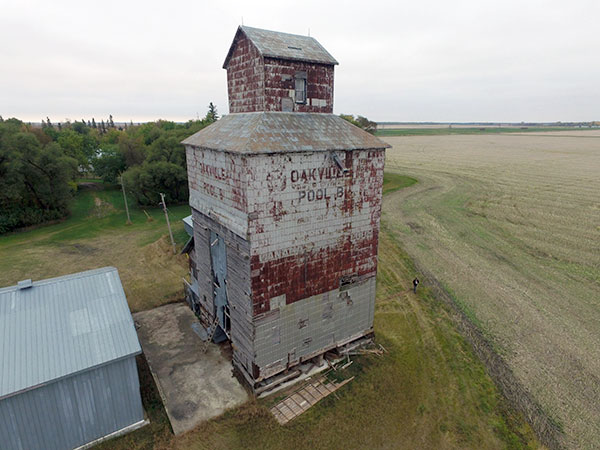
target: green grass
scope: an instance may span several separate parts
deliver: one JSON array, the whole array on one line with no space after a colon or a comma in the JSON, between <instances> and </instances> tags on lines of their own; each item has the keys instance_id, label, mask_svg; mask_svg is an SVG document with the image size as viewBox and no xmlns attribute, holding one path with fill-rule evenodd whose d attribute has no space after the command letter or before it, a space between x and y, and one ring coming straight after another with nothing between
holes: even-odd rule
<instances>
[{"instance_id":1,"label":"green grass","mask_svg":"<svg viewBox=\"0 0 600 450\"><path fill-rule=\"evenodd\" d=\"M410 186L418 182L416 179L408 176L402 175L396 173L386 172L384 174L383 195L385 195Z\"/></svg>"},{"instance_id":2,"label":"green grass","mask_svg":"<svg viewBox=\"0 0 600 450\"><path fill-rule=\"evenodd\" d=\"M152 223L148 221L143 209L136 207L130 199L128 203L132 224L128 226L123 195L120 189L115 186L105 186L99 182L98 189L81 189L76 195L72 202L70 215L58 224L42 225L26 231L10 233L0 236L0 248L16 244L21 244L30 240L36 240L38 244L48 244L96 237L108 232L156 230L160 236L166 229L166 222L161 208L149 208L145 211L153 218ZM190 214L190 207L186 205L176 205L168 208L171 223L179 229L179 223L182 218ZM105 209L96 207L96 197L109 206Z\"/></svg>"},{"instance_id":3,"label":"green grass","mask_svg":"<svg viewBox=\"0 0 600 450\"><path fill-rule=\"evenodd\" d=\"M87 187L80 189L73 201L70 216L59 223L44 225L28 230L0 236L0 286L13 285L19 280L27 278L38 280L105 266L114 266L118 268L131 309L137 312L182 297L182 278L187 272L187 261L184 255L173 255L163 210L157 207L146 210L152 220L148 220L143 210L129 203L132 224L128 224L122 192L118 187L94 183L94 188ZM181 219L191 213L188 205L177 205L168 208L176 245L180 248L188 240Z\"/></svg>"},{"instance_id":4,"label":"green grass","mask_svg":"<svg viewBox=\"0 0 600 450\"><path fill-rule=\"evenodd\" d=\"M534 132L567 131L584 130L588 128L570 127L487 127L483 126L481 127L466 127L422 128L409 128L387 129L378 129L374 135L383 137L386 136L407 136L452 135L479 134L521 133Z\"/></svg>"},{"instance_id":5,"label":"green grass","mask_svg":"<svg viewBox=\"0 0 600 450\"><path fill-rule=\"evenodd\" d=\"M142 448L255 449L308 448L319 449L412 448L534 448L538 446L532 431L523 419L510 410L468 344L457 332L444 305L424 286L416 296L410 291L410 282L416 272L412 259L403 251L401 243L383 222L380 238L379 264L375 324L377 341L388 350L383 357L372 356L355 358L353 364L346 369L344 377L355 376L353 381L285 426L279 426L268 410L280 394L235 408L179 437L172 435L156 389L143 359L139 364L141 374L144 405L151 418L150 425L127 436L104 443L104 448L128 450ZM395 175L385 175L384 192L388 193L415 183L416 179Z\"/></svg>"}]
</instances>

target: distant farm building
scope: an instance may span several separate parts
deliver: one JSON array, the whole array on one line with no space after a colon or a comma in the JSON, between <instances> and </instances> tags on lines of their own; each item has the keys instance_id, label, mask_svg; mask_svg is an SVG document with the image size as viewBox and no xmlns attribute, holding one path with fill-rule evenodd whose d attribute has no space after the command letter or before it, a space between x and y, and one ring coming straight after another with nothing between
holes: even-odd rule
<instances>
[{"instance_id":1,"label":"distant farm building","mask_svg":"<svg viewBox=\"0 0 600 450\"><path fill-rule=\"evenodd\" d=\"M145 423L141 400L135 356L141 351L134 325L117 271L114 267L95 270L36 282L25 280L14 286L0 289L0 449L67 449L79 447L109 436L137 428Z\"/></svg>"},{"instance_id":2,"label":"distant farm building","mask_svg":"<svg viewBox=\"0 0 600 450\"><path fill-rule=\"evenodd\" d=\"M188 245L192 282L188 290L188 302L216 339L230 339L233 349L233 364L254 389L261 389L279 380L293 376L297 365L308 361L321 362L325 352L342 348L373 333L375 283L385 150L387 144L333 114L333 81L335 60L314 38L256 29L242 26L237 31L224 65L227 70L230 114L182 142L186 145L192 219L185 228L193 232L194 245Z\"/></svg>"}]
</instances>

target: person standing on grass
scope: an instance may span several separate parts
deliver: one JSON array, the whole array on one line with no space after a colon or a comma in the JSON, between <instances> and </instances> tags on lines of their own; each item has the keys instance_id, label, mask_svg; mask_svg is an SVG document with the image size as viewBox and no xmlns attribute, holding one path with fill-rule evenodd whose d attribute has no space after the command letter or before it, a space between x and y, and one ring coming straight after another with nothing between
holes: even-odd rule
<instances>
[{"instance_id":1,"label":"person standing on grass","mask_svg":"<svg viewBox=\"0 0 600 450\"><path fill-rule=\"evenodd\" d=\"M420 283L418 278L415 278L413 281L413 291L415 295L417 292L417 287L419 284Z\"/></svg>"}]
</instances>

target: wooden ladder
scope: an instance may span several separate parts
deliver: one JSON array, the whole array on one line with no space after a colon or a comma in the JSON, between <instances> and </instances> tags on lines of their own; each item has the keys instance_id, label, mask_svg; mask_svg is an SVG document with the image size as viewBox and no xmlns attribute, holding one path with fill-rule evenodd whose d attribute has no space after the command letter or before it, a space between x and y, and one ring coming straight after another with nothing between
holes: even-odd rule
<instances>
[{"instance_id":1,"label":"wooden ladder","mask_svg":"<svg viewBox=\"0 0 600 450\"><path fill-rule=\"evenodd\" d=\"M212 324L209 335L207 340L204 344L202 351L205 354L216 332L217 328L219 325L219 320L217 316L215 316L215 318Z\"/></svg>"}]
</instances>

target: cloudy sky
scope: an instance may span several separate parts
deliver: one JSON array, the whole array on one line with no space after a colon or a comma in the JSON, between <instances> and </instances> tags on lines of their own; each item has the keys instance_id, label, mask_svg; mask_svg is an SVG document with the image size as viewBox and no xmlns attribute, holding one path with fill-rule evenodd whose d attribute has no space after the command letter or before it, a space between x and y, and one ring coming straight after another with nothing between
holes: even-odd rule
<instances>
[{"instance_id":1,"label":"cloudy sky","mask_svg":"<svg viewBox=\"0 0 600 450\"><path fill-rule=\"evenodd\" d=\"M114 117L116 121L142 121L159 119L184 120L205 115L208 102L215 102L220 113L227 113L226 74L222 64L238 24L298 34L311 34L340 62L335 75L335 113L361 114L377 121L577 121L600 120L600 4L597 0L545 1L378 1L235 1L70 1L0 0L0 115L35 122L48 115L53 121Z\"/></svg>"}]
</instances>

